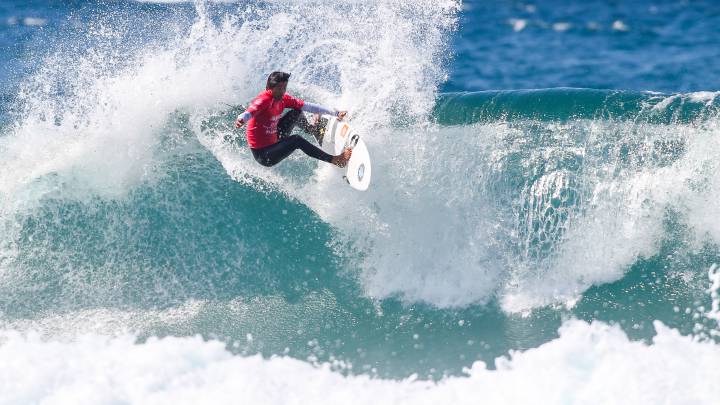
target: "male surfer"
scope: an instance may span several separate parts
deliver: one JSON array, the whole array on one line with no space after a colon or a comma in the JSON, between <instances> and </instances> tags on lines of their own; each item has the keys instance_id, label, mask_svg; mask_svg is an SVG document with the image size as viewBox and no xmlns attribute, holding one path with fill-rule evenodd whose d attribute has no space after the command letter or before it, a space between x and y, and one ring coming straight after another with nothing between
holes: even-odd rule
<instances>
[{"instance_id":1,"label":"male surfer","mask_svg":"<svg viewBox=\"0 0 720 405\"><path fill-rule=\"evenodd\" d=\"M282 72L273 72L268 77L265 91L258 94L252 101L250 105L235 121L236 128L241 128L247 121L248 125L246 133L248 144L256 161L262 165L269 167L278 163L287 157L297 149L301 149L304 153L314 158L328 162L340 167L345 167L352 153L352 149L346 148L341 155L333 156L323 151L300 136L296 135L288 136L296 125L320 139L317 127L309 124L301 111L305 111L317 114L328 114L336 116L341 121L348 112L333 110L286 95L286 90L290 74ZM280 117L285 107L293 110Z\"/></svg>"}]
</instances>

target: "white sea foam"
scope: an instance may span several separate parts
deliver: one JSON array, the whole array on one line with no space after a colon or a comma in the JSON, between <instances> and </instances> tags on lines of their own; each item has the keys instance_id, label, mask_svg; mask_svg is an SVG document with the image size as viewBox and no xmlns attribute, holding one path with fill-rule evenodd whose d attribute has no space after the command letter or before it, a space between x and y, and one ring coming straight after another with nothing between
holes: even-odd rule
<instances>
[{"instance_id":1,"label":"white sea foam","mask_svg":"<svg viewBox=\"0 0 720 405\"><path fill-rule=\"evenodd\" d=\"M703 102L707 105L711 105L714 100L715 100L719 94L720 96L720 92L712 92L707 91L703 92L697 92L689 93L688 96L689 99L694 102Z\"/></svg>"},{"instance_id":2,"label":"white sea foam","mask_svg":"<svg viewBox=\"0 0 720 405\"><path fill-rule=\"evenodd\" d=\"M23 25L28 26L43 26L47 24L47 19L35 17L27 17L22 20L23 21Z\"/></svg>"},{"instance_id":3,"label":"white sea foam","mask_svg":"<svg viewBox=\"0 0 720 405\"><path fill-rule=\"evenodd\" d=\"M664 110L677 101L683 103L687 102L700 103L704 103L708 107L712 106L712 105L719 93L717 92L691 92L693 93L670 95L672 96L658 96L662 100L651 107L655 110Z\"/></svg>"},{"instance_id":4,"label":"white sea foam","mask_svg":"<svg viewBox=\"0 0 720 405\"><path fill-rule=\"evenodd\" d=\"M629 26L622 21L621 20L617 20L613 22L612 27L613 30L618 31L626 32L630 30Z\"/></svg>"},{"instance_id":5,"label":"white sea foam","mask_svg":"<svg viewBox=\"0 0 720 405\"><path fill-rule=\"evenodd\" d=\"M691 226L697 242L720 241L718 222L706 220L720 216L710 199L719 189L713 156L718 148L714 123L699 127L692 125L639 125L630 133L622 122L583 121L547 127L554 140L550 147L528 144L528 134L539 131L537 127L481 125L426 130L421 140L403 149L415 162L411 169L399 164L379 171L391 177L386 185L381 177L363 197L371 197L360 207L372 206L373 221L385 225L365 237L373 254L363 259L364 283L370 295L381 297L399 295L409 301L425 301L440 306L461 306L498 296L506 311L517 312L560 302L571 306L589 287L619 280L639 258L655 256L666 233L664 222L668 212L680 212L677 218ZM533 168L542 163L547 173L526 186L520 196L502 188L506 179L524 168ZM662 166L636 164L662 152L658 149L665 141L687 150L673 164ZM632 150L627 158L595 154L614 144L613 133ZM582 174L554 168L561 156L572 156L585 162ZM333 224L349 223L356 233L368 225L318 209ZM507 204L497 204L498 197Z\"/></svg>"},{"instance_id":6,"label":"white sea foam","mask_svg":"<svg viewBox=\"0 0 720 405\"><path fill-rule=\"evenodd\" d=\"M556 22L558 23L553 23L552 26L553 30L559 32L563 32L568 30L572 28L572 24L567 22Z\"/></svg>"},{"instance_id":7,"label":"white sea foam","mask_svg":"<svg viewBox=\"0 0 720 405\"><path fill-rule=\"evenodd\" d=\"M80 56L56 54L48 58L39 73L27 82L18 98L25 101L25 115L0 140L0 157L5 163L0 169L3 226L10 230L17 224L14 214L32 208L48 195L65 199L122 198L130 191L161 176L157 168L167 157L160 147L161 138L169 136L167 122L177 110L188 115L202 143L215 154L232 177L254 185L268 184L310 206L334 226L362 238L376 234L382 237L360 247L367 248L386 241L389 219L403 224L393 231L396 237L418 228L418 235L400 244L400 259L419 266L428 255L412 258L407 255L434 235L431 227L416 227L414 214L432 218L437 209L447 206L443 195L423 196L416 189L423 174L407 162L415 156L427 160L430 152L423 144L424 132L411 129L404 147L390 151L386 146L394 131L384 129L395 115L410 121L424 121L438 84L444 77L441 58L448 32L454 26L458 3L429 1L420 8L415 2L389 1L373 3L347 14L341 5L322 9L327 24L307 24L318 17L315 9L290 3L264 17L252 16L260 11L247 10L247 21L229 16L217 25L208 19L205 3L197 3L198 19L191 29L166 45L141 47L136 54L118 56L110 49L95 49ZM208 112L217 111L219 101L248 100L260 89L266 72L281 69L294 73L291 91L323 104L349 109L376 159L376 166L393 175L376 176L374 190L361 196L346 187L334 169L319 164L315 180L296 174L297 162L308 162L303 156L293 156L282 168L266 169L256 164L247 149L241 150L202 133L201 124ZM421 285L415 287L427 293L408 295L451 303L467 302L467 298L442 297L440 292ZM394 264L392 245L385 247L373 262L360 265L370 272L375 264ZM11 260L16 231L3 234L2 258ZM440 231L458 240L464 237L446 226ZM467 247L459 246L455 261L464 261ZM66 95L58 98L53 89L59 85L66 86ZM99 27L99 35L112 37L112 27ZM466 277L468 289L482 283ZM410 211L407 216L392 215L397 209ZM420 195L428 203L411 206ZM266 44L285 44L272 52ZM368 272L369 284L380 285ZM118 64L118 57L131 63ZM407 154L402 160L397 159L400 152ZM18 275L4 266L5 273ZM404 199L393 199L393 192ZM449 288L458 281L451 278Z\"/></svg>"},{"instance_id":8,"label":"white sea foam","mask_svg":"<svg viewBox=\"0 0 720 405\"><path fill-rule=\"evenodd\" d=\"M557 256L547 268L530 268L521 273L515 284L504 292L502 301L505 308L513 312L550 304L559 301L569 303L575 302L582 292L591 286L618 280L638 257L647 257L657 251L657 242L662 232L661 223L666 201L653 201L653 193L658 187L662 189L663 175L655 171L639 173L619 180L601 181L593 188L593 194L586 203L590 208L573 218L566 232L556 246Z\"/></svg>"},{"instance_id":9,"label":"white sea foam","mask_svg":"<svg viewBox=\"0 0 720 405\"><path fill-rule=\"evenodd\" d=\"M161 310L128 310L124 311L106 308L77 310L64 313L51 313L31 319L0 320L0 329L26 333L34 332L46 338L68 341L73 339L82 334L91 334L111 336L119 336L125 333L145 333L157 326L179 328L194 318L205 308L206 301L190 300L177 307Z\"/></svg>"},{"instance_id":10,"label":"white sea foam","mask_svg":"<svg viewBox=\"0 0 720 405\"><path fill-rule=\"evenodd\" d=\"M510 24L515 32L519 32L523 30L527 27L528 21L524 19L517 19L513 18L513 19L508 20L508 24Z\"/></svg>"},{"instance_id":11,"label":"white sea foam","mask_svg":"<svg viewBox=\"0 0 720 405\"><path fill-rule=\"evenodd\" d=\"M58 404L92 403L96 404L125 403L161 404L226 403L400 404L477 403L479 399L488 404L542 403L547 404L715 404L720 393L720 387L713 382L720 380L720 349L715 343L697 341L655 322L658 333L651 344L630 341L620 329L598 322L567 321L560 330L560 337L537 348L495 360L496 370L488 370L484 363L476 362L466 370L466 376L450 377L434 382L411 378L397 381L371 378L364 375L344 376L332 371L329 365L317 367L288 357L262 358L258 356L244 357L230 354L220 342L203 340L199 337L150 339L140 345L130 336L112 338L96 335L84 335L71 342L46 341L36 335L7 331L2 334L0 349L0 404L31 403Z\"/></svg>"},{"instance_id":12,"label":"white sea foam","mask_svg":"<svg viewBox=\"0 0 720 405\"><path fill-rule=\"evenodd\" d=\"M107 307L90 308L68 311L49 311L36 313L32 318L0 319L0 330L11 330L22 333L35 333L45 339L73 341L77 336L91 334L117 337L126 334L147 336L155 334L157 330L172 331L176 334L192 333L195 327L210 320L232 319L232 330L254 330L260 339L276 339L278 330L284 330L296 320L301 319L308 325L323 323L323 316L329 312L350 317L351 315L338 305L333 294L325 290L307 294L296 302L289 302L282 296L268 296L248 298L239 297L228 301L214 301L190 299L177 306L160 309L151 308L145 309L134 308L122 309Z\"/></svg>"},{"instance_id":13,"label":"white sea foam","mask_svg":"<svg viewBox=\"0 0 720 405\"><path fill-rule=\"evenodd\" d=\"M689 224L693 234L688 241L700 244L709 241L716 243L720 240L717 222L706 220L720 214L714 204L707 204L717 190L718 178L713 156L720 146L716 140L717 126L709 122L705 127L678 124L669 126L640 125L637 129L646 138L632 147L640 156L658 153L656 142L675 139L677 147L687 148L685 153L671 165L642 167L628 164L623 168L612 162L605 162L591 169L593 163L586 163L583 182L591 187L588 195L566 223L566 229L561 239L555 243L553 258L539 268L525 268L530 262L519 263L515 268L516 276L500 296L505 309L514 312L559 302L572 304L587 288L620 279L638 258L654 256L659 250L659 245L665 236L664 220L669 211L681 222ZM633 137L614 124L593 123L587 127L600 141L610 133L623 133L623 142L633 143ZM592 161L591 156L586 156L585 160Z\"/></svg>"},{"instance_id":14,"label":"white sea foam","mask_svg":"<svg viewBox=\"0 0 720 405\"><path fill-rule=\"evenodd\" d=\"M555 303L573 304L591 286L619 280L639 258L655 256L665 235L665 219L668 212L680 212L679 219L691 225L697 241L720 241L720 229L715 221L706 220L720 215L708 199L719 189L713 157L718 147L712 122L701 128L693 125L639 125L629 132L623 122L580 121L569 124L548 126L545 130L532 126L479 125L425 130L417 141L398 147L402 154L412 156L413 166L398 164L390 156L378 158L382 167L372 189L346 204L335 205L315 200L309 205L335 225L361 235L371 255L362 259L363 281L369 295L380 297L398 295L409 301L426 301L438 306L463 306L497 296L506 311L517 312ZM637 164L661 152L656 145L671 142L687 150L674 164L662 166ZM519 195L503 187L508 178L541 165L548 172L527 185ZM552 168L564 155L584 161L582 173ZM533 145L527 134L547 130L554 140L550 146ZM598 153L610 147L619 153L614 135L631 150L629 158ZM363 208L341 210L348 206Z\"/></svg>"}]
</instances>

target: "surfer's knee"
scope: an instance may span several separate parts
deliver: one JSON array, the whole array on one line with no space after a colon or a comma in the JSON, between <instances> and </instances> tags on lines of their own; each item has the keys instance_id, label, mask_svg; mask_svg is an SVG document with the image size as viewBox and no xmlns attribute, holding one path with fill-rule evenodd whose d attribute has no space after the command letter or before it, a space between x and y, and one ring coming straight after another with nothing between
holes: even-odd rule
<instances>
[{"instance_id":1,"label":"surfer's knee","mask_svg":"<svg viewBox=\"0 0 720 405\"><path fill-rule=\"evenodd\" d=\"M271 160L266 157L262 156L255 156L255 160L261 165L266 167L270 167L274 166L275 163L270 161Z\"/></svg>"},{"instance_id":2,"label":"surfer's knee","mask_svg":"<svg viewBox=\"0 0 720 405\"><path fill-rule=\"evenodd\" d=\"M304 139L302 136L298 135L292 135L287 138L287 139L295 145L300 145L302 142L303 144Z\"/></svg>"}]
</instances>

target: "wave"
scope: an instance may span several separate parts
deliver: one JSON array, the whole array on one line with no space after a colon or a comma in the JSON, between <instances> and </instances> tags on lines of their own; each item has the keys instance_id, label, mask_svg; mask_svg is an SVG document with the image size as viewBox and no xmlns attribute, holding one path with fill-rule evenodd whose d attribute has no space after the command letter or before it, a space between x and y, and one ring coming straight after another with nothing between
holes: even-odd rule
<instances>
[{"instance_id":1,"label":"wave","mask_svg":"<svg viewBox=\"0 0 720 405\"><path fill-rule=\"evenodd\" d=\"M705 242L715 244L718 240L713 221L702 222L698 218L712 215L701 202L714 195L716 179L707 169L718 146L714 140L717 129L717 93L707 92L669 95L581 89L546 89L540 90L489 92L441 95L434 111L434 119L445 127L450 139L462 138L469 152L457 150L453 157L469 164L485 163L484 184L506 216L498 222L508 227L498 239L513 242L500 249L506 252L505 266L511 267L498 291L504 307L509 310L520 310L564 301L570 305L590 287L618 280L635 266L660 254L666 245L675 245L682 255L689 255Z\"/></svg>"},{"instance_id":2,"label":"wave","mask_svg":"<svg viewBox=\"0 0 720 405\"><path fill-rule=\"evenodd\" d=\"M285 296L321 287L304 271L324 268L339 277L320 278L351 295L426 304L439 308L460 308L497 302L510 314L560 304L572 306L588 289L623 279L635 266L675 249L698 269L705 263L692 252L720 237L716 208L706 203L720 187L713 158L717 148L714 92L670 95L578 89L556 89L436 95L443 78L447 35L456 23L457 4L430 2L419 8L401 0L369 4L339 4L324 11L328 24L315 24L318 15L311 8L283 3L248 9L246 14L213 16L204 4L197 5L198 18L166 44L140 46L128 55L115 55L111 48L91 47L89 52L50 55L36 75L27 80L18 96L21 113L0 138L3 240L0 244L7 308L74 309L96 306L171 306L188 299L211 299L270 292ZM246 101L260 89L265 74L280 67L293 72L293 91L306 98L353 111L353 124L365 135L377 170L372 189L362 195L347 189L333 169L296 155L274 170L258 166L231 127L232 115L220 101ZM14 291L30 291L39 284L47 296L32 303ZM275 246L290 247L291 259L279 257Z\"/></svg>"},{"instance_id":3,"label":"wave","mask_svg":"<svg viewBox=\"0 0 720 405\"><path fill-rule=\"evenodd\" d=\"M344 376L331 370L350 366L337 362L315 366L283 356L264 359L259 356L243 357L231 355L220 341L203 341L200 337L151 339L139 345L131 336L112 338L88 334L73 342L43 341L35 335L26 336L13 332L3 334L4 343L0 347L0 360L6 365L0 373L0 380L8 387L3 391L4 402L65 402L69 397L74 401L100 403L122 401L134 403L232 403L241 398L252 403L287 403L289 398L305 403L362 403L397 404L476 403L479 395L488 404L508 404L540 401L544 403L616 403L620 404L683 403L689 399L698 404L714 404L720 391L714 383L720 375L716 366L720 358L718 346L710 342L700 342L656 322L658 333L651 344L633 342L618 328L599 322L587 323L575 320L566 322L560 330L560 337L537 348L496 359L496 370L488 370L485 363L478 361L465 370L466 376L445 378L437 382L418 380L416 375L404 380L373 379L367 376ZM629 384L638 389L627 390Z\"/></svg>"},{"instance_id":4,"label":"wave","mask_svg":"<svg viewBox=\"0 0 720 405\"><path fill-rule=\"evenodd\" d=\"M128 41L126 48L112 46L138 17L127 4L128 21L118 14L93 25L92 38L52 50L1 109L10 113L0 132L0 329L7 330L0 352L4 361L45 365L1 380L40 379L48 363L60 369L77 360L80 368L53 373L63 383L102 363L99 375L128 359L153 359L130 372L143 375L164 367L165 383L212 380L217 369L237 383L261 374L270 385L255 385L258 398L273 400L275 383L313 400L298 375L316 375L320 391L334 395L337 386L359 399L366 395L388 402L446 401L460 392L532 393L551 387L557 395L604 395L597 390L649 375L661 382L694 372L664 373L658 363L710 373L718 327L706 318L707 268L716 262L720 227L716 196L720 190L716 93L663 94L584 89L547 89L438 94L447 61L448 36L457 22L458 3L389 1L324 4L321 18L315 8L287 1L216 8L198 1L191 19L184 13L145 42ZM352 111L352 124L364 135L376 169L371 189L361 194L348 188L335 169L297 153L272 170L258 165L232 124L236 111L226 105L246 102L260 90L266 73L280 68L292 72L291 91L303 98ZM717 394L707 384L692 391L640 392L613 401L697 395L700 401ZM44 391L13 391L24 402L45 398ZM213 388L198 383L191 395L219 396ZM372 379L412 375L440 382ZM613 323L566 321L557 339L556 327L569 317ZM196 335L224 342L153 336ZM100 386L93 393L107 399L116 394ZM493 362L509 350L535 348ZM171 398L188 392L173 388L161 394ZM137 391L138 401L151 400L150 393ZM583 385L578 375L604 384ZM630 340L650 338L657 332L653 345ZM167 352L182 365L166 361Z\"/></svg>"},{"instance_id":5,"label":"wave","mask_svg":"<svg viewBox=\"0 0 720 405\"><path fill-rule=\"evenodd\" d=\"M681 94L666 94L651 92L642 92L572 88L542 89L472 92L468 93L448 93L440 96L435 106L434 115L439 123L446 125L461 125L500 120L512 121L516 120L565 121L582 119L632 121L669 125L682 123L699 122L717 117L720 106L717 92L700 92Z\"/></svg>"},{"instance_id":6,"label":"wave","mask_svg":"<svg viewBox=\"0 0 720 405\"><path fill-rule=\"evenodd\" d=\"M716 124L711 120L670 125L630 121L576 119L564 121L500 120L453 126L414 125L374 129L367 141L382 172L369 191L360 195L346 189L333 170L296 155L281 167L270 170L257 166L242 143L237 144L230 128L233 116L220 109L218 114L173 114L149 149L134 156L147 162L139 167L115 158L116 146L93 159L82 158L83 165L62 175L53 170L14 194L15 213L26 212L8 222L7 244L25 253L8 257L7 264L44 273L48 267L83 274L75 292L61 293L79 305L84 294L104 306L116 300L120 291L97 295L101 286L125 286L128 291L156 282L175 292L162 300L146 297L147 303L166 304L194 296L179 291L205 291L196 298L249 293L244 284L255 272L263 276L250 284L259 287L271 280L304 273L304 267L317 268L321 264L292 260L267 260L272 245L291 243L291 256L320 258L335 272L347 267L369 298L399 297L408 302L426 302L439 307L460 307L497 300L510 312L575 301L589 288L622 279L635 265L674 249L689 258L704 243L718 240L718 225L705 219L714 215L713 205L703 203L714 194L717 180L713 174ZM135 183L115 180L123 171L91 165L120 165ZM53 241L59 234L68 236L60 249L73 253L58 255ZM191 277L196 266L204 267L203 289ZM8 179L17 181L23 165L17 165ZM35 153L26 169L39 171ZM125 148L135 147L132 138L121 138ZM234 273L237 284L220 282ZM92 274L102 274L109 279L92 281ZM131 293L125 303L143 299ZM69 145L57 143L58 151Z\"/></svg>"},{"instance_id":7,"label":"wave","mask_svg":"<svg viewBox=\"0 0 720 405\"><path fill-rule=\"evenodd\" d=\"M340 248L352 245L352 232L344 239L335 234L352 228L333 229L340 220L368 210L330 169L296 156L274 171L256 165L243 143L237 144L223 101L249 100L261 87L267 72L281 68L293 72L293 91L319 102L352 109L360 128L369 131L382 125L400 109L408 122L423 117L444 73L441 61L447 31L453 29L457 4L430 2L419 10L412 3L392 1L367 5L344 3L323 9L327 24L316 25L317 13L303 4L279 3L249 7L241 14L215 10L202 3L196 4L197 17L184 28L182 19L145 43L132 42L124 48L111 47L125 27L122 13L114 25L99 24L92 39L74 41L46 56L35 73L24 80L11 106L15 114L0 136L0 214L0 276L4 293L1 312L9 318L34 317L100 307L127 308L172 306L189 299L221 299L270 293L289 298L326 285L346 283L341 272L360 251ZM355 218L367 226L373 215ZM281 52L268 53L268 48L282 45ZM220 124L208 128L207 123L219 118ZM320 271L330 276L311 280ZM357 212L345 210L351 200ZM425 34L417 35L418 26L425 27ZM157 37L173 39L158 44Z\"/></svg>"}]
</instances>

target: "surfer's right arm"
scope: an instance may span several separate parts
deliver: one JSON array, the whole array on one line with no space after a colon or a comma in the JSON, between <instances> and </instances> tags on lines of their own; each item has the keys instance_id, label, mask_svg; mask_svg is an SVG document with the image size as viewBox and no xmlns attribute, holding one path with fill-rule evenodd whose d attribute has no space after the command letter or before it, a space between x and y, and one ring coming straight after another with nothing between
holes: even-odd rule
<instances>
[{"instance_id":1,"label":"surfer's right arm","mask_svg":"<svg viewBox=\"0 0 720 405\"><path fill-rule=\"evenodd\" d=\"M269 107L272 101L272 98L264 97L256 97L251 103L249 107L241 114L237 118L235 122L236 128L240 128L253 116Z\"/></svg>"},{"instance_id":2,"label":"surfer's right arm","mask_svg":"<svg viewBox=\"0 0 720 405\"><path fill-rule=\"evenodd\" d=\"M247 110L246 109L243 113L238 116L235 122L235 127L237 128L241 128L252 116L252 114Z\"/></svg>"}]
</instances>

